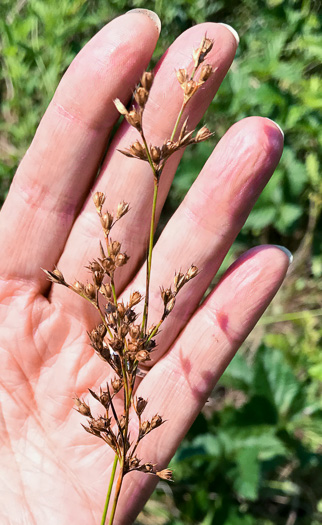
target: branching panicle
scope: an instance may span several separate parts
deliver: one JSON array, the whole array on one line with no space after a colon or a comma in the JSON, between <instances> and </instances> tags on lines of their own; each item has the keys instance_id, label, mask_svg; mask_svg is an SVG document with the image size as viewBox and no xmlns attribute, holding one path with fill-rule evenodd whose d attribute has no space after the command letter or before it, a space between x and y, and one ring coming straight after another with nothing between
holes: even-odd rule
<instances>
[{"instance_id":1,"label":"branching panicle","mask_svg":"<svg viewBox=\"0 0 322 525\"><path fill-rule=\"evenodd\" d=\"M110 366L116 375L106 383L106 389L100 388L98 393L89 388L89 394L104 412L97 417L93 417L90 406L75 395L75 409L83 416L87 418L87 424L82 426L86 432L102 440L115 452L120 470L109 524L112 524L116 506L123 479L126 474L135 470L155 475L164 480L172 480L172 472L168 469L158 471L153 463L144 463L137 455L138 445L148 434L162 425L165 420L157 413L150 419L141 420L149 401L140 397L135 398L133 392L135 381L140 365L151 360L151 355L156 347L155 338L158 334L161 325L170 314L175 306L178 294L186 284L198 274L198 268L192 264L186 272L178 271L174 276L173 284L167 288L161 287L161 296L163 307L158 323L148 327L150 279L154 236L156 205L160 178L167 160L180 149L206 140L213 135L205 125L196 133L188 127L188 118L181 124L182 115L188 103L213 73L212 66L203 62L213 46L213 41L205 36L200 45L193 53L193 66L191 74L187 69L179 69L176 74L183 93L183 102L171 135L160 145L148 144L144 131L143 116L150 94L154 79L153 72L144 72L133 96L134 105L129 109L118 99L114 100L115 107L128 123L138 131L139 137L129 148L120 152L126 156L144 161L150 165L153 177L154 187L148 248L145 296L134 289L127 300L118 300L115 285L115 273L128 262L129 256L123 251L120 241L111 238L111 232L115 224L129 212L129 204L121 200L115 210L104 209L106 197L103 192L98 191L92 196L102 229L106 246L99 242L99 256L88 263L87 267L91 280L85 283L76 280L71 284L67 283L61 271L56 268L52 271L43 270L52 283L61 284L91 303L100 315L100 323L88 333L91 346L99 357ZM131 441L129 428L131 414L138 419L138 431L135 439ZM122 411L117 411L114 402L115 396L123 396ZM144 300L142 319L139 322L135 307ZM115 460L111 482L113 483L116 465ZM109 490L105 508L107 509L111 490ZM101 521L105 524L105 515Z\"/></svg>"}]
</instances>

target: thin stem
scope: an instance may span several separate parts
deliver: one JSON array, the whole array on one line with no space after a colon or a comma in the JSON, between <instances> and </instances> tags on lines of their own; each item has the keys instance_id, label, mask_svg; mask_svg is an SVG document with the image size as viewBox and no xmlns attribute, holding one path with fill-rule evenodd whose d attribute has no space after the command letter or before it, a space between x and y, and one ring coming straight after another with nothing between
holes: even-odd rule
<instances>
[{"instance_id":1,"label":"thin stem","mask_svg":"<svg viewBox=\"0 0 322 525\"><path fill-rule=\"evenodd\" d=\"M114 458L111 475L110 478L108 489L106 497L105 504L101 521L101 525L105 525L107 513L108 508L111 494L114 481L115 477L116 469L118 461L118 458L117 453Z\"/></svg>"},{"instance_id":2,"label":"thin stem","mask_svg":"<svg viewBox=\"0 0 322 525\"><path fill-rule=\"evenodd\" d=\"M110 518L108 524L108 525L112 525L114 520L116 508L120 492L123 480L124 474L123 470L123 466L122 464L119 476L117 482L115 494L114 498L113 505L111 512Z\"/></svg>"},{"instance_id":3,"label":"thin stem","mask_svg":"<svg viewBox=\"0 0 322 525\"><path fill-rule=\"evenodd\" d=\"M155 327L151 333L147 340L147 342L151 340L153 336L154 337L155 336L164 320L163 317Z\"/></svg>"},{"instance_id":4,"label":"thin stem","mask_svg":"<svg viewBox=\"0 0 322 525\"><path fill-rule=\"evenodd\" d=\"M297 312L281 314L280 315L263 317L258 323L260 325L272 324L280 322L294 321L308 318L309 317L322 316L322 309L314 309L312 310L305 310Z\"/></svg>"},{"instance_id":5,"label":"thin stem","mask_svg":"<svg viewBox=\"0 0 322 525\"><path fill-rule=\"evenodd\" d=\"M170 138L170 141L173 141L179 124L183 114L184 109L186 104L183 102L182 106L179 113L175 124Z\"/></svg>"},{"instance_id":6,"label":"thin stem","mask_svg":"<svg viewBox=\"0 0 322 525\"><path fill-rule=\"evenodd\" d=\"M154 190L153 199L150 228L149 245L147 264L146 287L145 301L143 314L142 325L142 330L145 335L146 331L148 318L149 292L150 281L152 261L152 256L154 235L155 219L156 210L156 206L158 191L158 182L156 178L154 178Z\"/></svg>"},{"instance_id":7,"label":"thin stem","mask_svg":"<svg viewBox=\"0 0 322 525\"><path fill-rule=\"evenodd\" d=\"M157 178L157 175L155 167L152 159L151 156L143 131L141 133L142 140L146 151L148 161L150 165L153 172L155 178Z\"/></svg>"}]
</instances>

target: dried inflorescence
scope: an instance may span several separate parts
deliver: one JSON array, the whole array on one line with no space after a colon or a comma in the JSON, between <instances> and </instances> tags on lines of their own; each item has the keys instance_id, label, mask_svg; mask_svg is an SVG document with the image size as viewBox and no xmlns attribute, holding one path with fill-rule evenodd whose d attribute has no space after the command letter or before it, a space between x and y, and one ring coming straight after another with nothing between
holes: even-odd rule
<instances>
[{"instance_id":1,"label":"dried inflorescence","mask_svg":"<svg viewBox=\"0 0 322 525\"><path fill-rule=\"evenodd\" d=\"M111 366L117 376L106 383L106 390L100 389L99 395L89 388L90 395L104 407L104 414L95 419L88 404L75 396L75 407L78 412L87 418L87 425L82 425L87 432L105 441L124 462L124 474L134 470L156 474L157 472L151 463L143 463L136 457L136 450L139 443L145 436L163 423L162 417L157 414L150 420L141 421L141 417L148 401L141 398L133 399L132 395L138 365L150 360L150 355L156 348L155 337L158 333L161 324L173 309L176 295L183 286L197 274L197 267L191 266L185 274L179 273L175 275L173 292L170 287L166 290L161 289L164 310L159 323L146 330L138 323L135 308L142 300L142 295L137 291L132 292L126 302L117 300L115 291L114 276L116 270L127 263L129 257L121 251L121 243L111 239L109 235L115 223L128 212L129 206L123 202L118 206L115 216L107 211L103 212L105 196L102 192L96 192L93 197L94 202L102 227L106 243L106 249L100 242L100 257L91 261L87 267L91 276L91 282L83 283L77 280L72 284L68 284L60 270L44 271L51 281L67 287L90 302L101 314L101 322L88 333L91 345L99 357ZM125 388L126 384L126 394L139 420L139 428L136 441L131 443L128 431L129 415L125 410L122 414L117 414L113 401L115 395Z\"/></svg>"},{"instance_id":2,"label":"dried inflorescence","mask_svg":"<svg viewBox=\"0 0 322 525\"><path fill-rule=\"evenodd\" d=\"M213 135L206 126L202 127L193 137L194 130L188 131L188 119L182 124L178 137L174 141L175 133L177 130L177 125L171 137L165 140L162 146L152 145L148 146L144 134L142 121L144 109L153 83L153 73L146 73L142 76L141 82L134 95L134 99L137 104L128 111L121 101L117 98L114 102L117 109L124 116L128 123L139 131L142 141L136 140L129 148L119 151L127 156L145 161L150 163L156 178L159 179L163 170L165 163L171 155L182 148L207 140ZM179 69L177 72L177 79L183 90L184 96L182 107L180 111L180 119L186 106L195 93L200 89L213 73L213 67L209 64L203 64L200 70L198 79L195 79L196 72L213 46L213 41L205 36L198 49L196 49L193 55L194 61L194 66L191 74L185 69Z\"/></svg>"},{"instance_id":3,"label":"dried inflorescence","mask_svg":"<svg viewBox=\"0 0 322 525\"><path fill-rule=\"evenodd\" d=\"M182 148L208 139L213 134L204 126L195 135L193 130L188 130L188 119L179 127L180 120L189 101L210 77L213 72L212 66L203 63L214 42L205 36L200 45L193 53L193 68L190 74L186 69L178 69L177 78L183 92L182 106L172 133L161 147L147 143L144 132L143 119L144 111L153 83L153 73L145 72L134 94L135 105L129 110L117 98L114 102L116 107L130 125L138 131L141 140L136 140L128 149L120 151L125 155L148 162L152 169L155 188L152 208L149 245L147 261L146 293L144 298L139 291L133 291L126 301L117 299L115 284L115 272L128 263L129 257L122 249L121 242L111 239L111 232L115 224L129 212L129 204L122 200L114 211L103 209L106 198L104 192L97 192L92 196L104 235L105 245L99 242L99 256L88 263L90 278L89 282L83 283L78 280L71 284L66 281L61 271L57 267L52 271L44 270L51 283L63 285L90 302L100 315L100 323L88 333L91 346L99 357L111 367L115 375L113 379L107 381L105 389L100 388L99 394L89 389L91 395L103 410L102 416L94 417L88 404L77 396L75 398L75 409L87 419L87 424L83 426L86 431L104 441L115 453L120 465L120 475L115 498L116 503L124 475L135 470L156 475L165 480L171 479L171 471L167 469L158 471L155 464L143 462L137 455L137 448L142 439L165 422L158 413L150 419L141 420L148 401L141 397L135 398L133 394L135 381L140 366L151 359L151 354L156 348L156 338L162 324L171 313L175 305L177 296L184 286L198 274L198 268L192 264L186 272L175 273L172 287L159 289L163 306L158 323L148 327L148 309L154 226L157 192L161 175L166 162L172 154ZM129 432L130 414L138 418L138 431L136 437L132 439ZM123 411L117 412L114 401L115 395L123 395ZM135 308L142 300L144 303L142 318L138 318Z\"/></svg>"}]
</instances>

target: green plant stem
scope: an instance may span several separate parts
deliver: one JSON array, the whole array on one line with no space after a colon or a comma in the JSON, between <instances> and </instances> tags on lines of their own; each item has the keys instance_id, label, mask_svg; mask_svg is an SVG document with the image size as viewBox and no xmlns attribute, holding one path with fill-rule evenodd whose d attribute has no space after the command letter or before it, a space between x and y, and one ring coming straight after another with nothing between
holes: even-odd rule
<instances>
[{"instance_id":1,"label":"green plant stem","mask_svg":"<svg viewBox=\"0 0 322 525\"><path fill-rule=\"evenodd\" d=\"M182 117L184 109L185 109L186 104L183 102L182 106L179 113L175 124L170 138L170 141L173 141L174 139L174 137L178 128L178 126Z\"/></svg>"},{"instance_id":2,"label":"green plant stem","mask_svg":"<svg viewBox=\"0 0 322 525\"><path fill-rule=\"evenodd\" d=\"M111 494L114 481L115 477L116 469L118 461L118 457L116 453L115 455L111 474L107 493L106 497L105 504L101 521L101 525L105 525L107 513L108 508Z\"/></svg>"},{"instance_id":3,"label":"green plant stem","mask_svg":"<svg viewBox=\"0 0 322 525\"><path fill-rule=\"evenodd\" d=\"M309 317L322 316L322 307L321 309L305 310L299 312L287 313L274 316L266 316L259 320L258 325L275 324L273 323L292 321L304 319Z\"/></svg>"},{"instance_id":4,"label":"green plant stem","mask_svg":"<svg viewBox=\"0 0 322 525\"><path fill-rule=\"evenodd\" d=\"M124 475L123 470L123 466L122 464L118 479L116 487L116 491L115 494L112 508L110 518L108 524L108 525L112 525L114 520L115 514L116 509L120 492L123 480Z\"/></svg>"},{"instance_id":5,"label":"green plant stem","mask_svg":"<svg viewBox=\"0 0 322 525\"><path fill-rule=\"evenodd\" d=\"M150 278L151 274L152 258L154 235L155 222L156 206L158 191L158 182L156 178L154 178L154 189L152 209L151 218L150 228L149 243L148 256L147 263L146 286L145 302L144 307L142 322L142 330L144 334L146 333L148 316L149 296Z\"/></svg>"}]
</instances>

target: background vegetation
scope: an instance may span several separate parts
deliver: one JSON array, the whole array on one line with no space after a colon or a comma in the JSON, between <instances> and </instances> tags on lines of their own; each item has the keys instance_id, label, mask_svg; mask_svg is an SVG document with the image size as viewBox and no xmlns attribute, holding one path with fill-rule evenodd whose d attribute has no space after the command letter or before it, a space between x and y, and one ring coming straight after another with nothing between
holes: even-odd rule
<instances>
[{"instance_id":1,"label":"background vegetation","mask_svg":"<svg viewBox=\"0 0 322 525\"><path fill-rule=\"evenodd\" d=\"M322 522L322 376L321 345L322 283L321 226L322 182L320 177L318 152L321 145L321 79L322 38L317 2L288 0L174 0L170 1L81 0L2 0L0 7L1 49L0 89L1 105L0 142L0 200L4 200L12 177L61 76L75 55L89 38L110 19L133 7L144 7L156 10L163 22L163 30L155 55L156 60L176 36L193 24L205 21L221 21L231 24L239 33L241 40L235 61L207 115L207 122L219 137L237 120L250 115L268 116L279 123L285 132L285 148L280 165L255 207L225 262L224 267L244 249L265 242L285 245L293 251L295 258L283 289L252 335L227 370L172 462L177 482L171 486L161 484L137 521L141 524L265 525L276 524L316 525ZM188 151L181 165L165 208L165 220L182 199L214 145L204 144L196 151Z\"/></svg>"}]
</instances>

